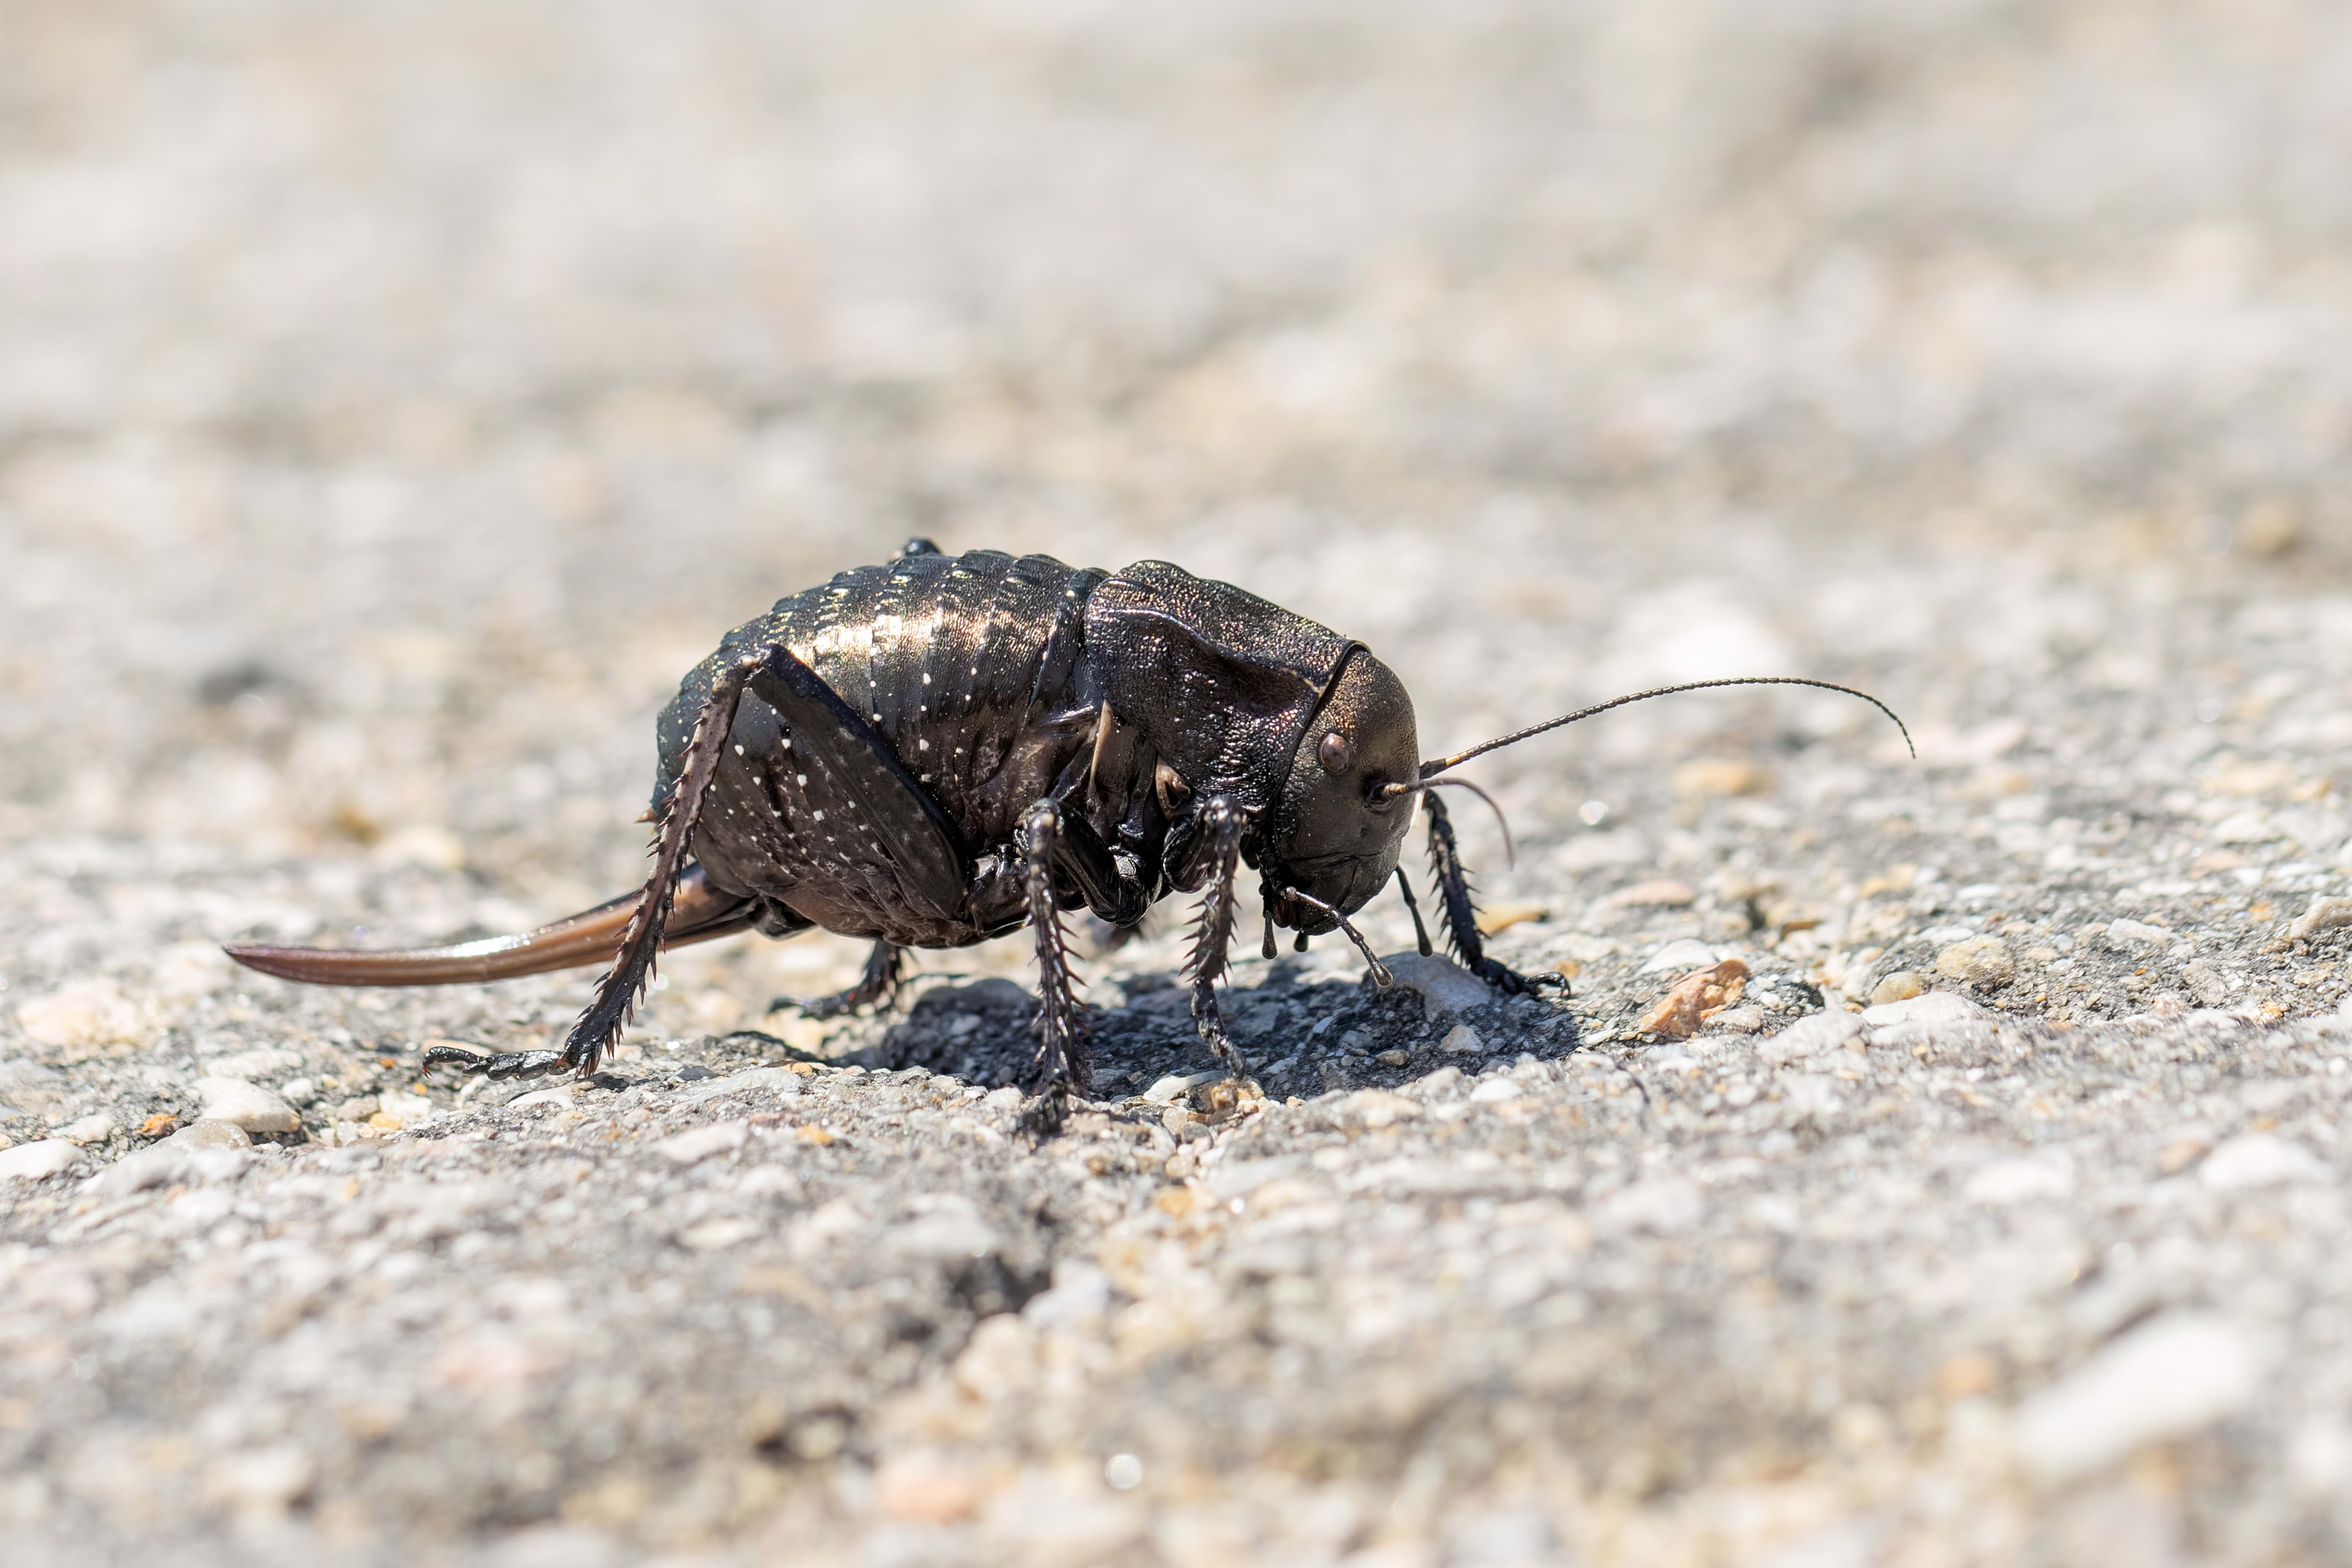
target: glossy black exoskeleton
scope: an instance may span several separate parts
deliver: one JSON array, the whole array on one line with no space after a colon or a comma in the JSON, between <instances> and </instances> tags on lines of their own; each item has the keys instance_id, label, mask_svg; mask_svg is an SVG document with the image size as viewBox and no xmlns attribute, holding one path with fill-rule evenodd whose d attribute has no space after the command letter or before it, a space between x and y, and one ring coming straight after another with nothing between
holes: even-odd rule
<instances>
[{"instance_id":1,"label":"glossy black exoskeleton","mask_svg":"<svg viewBox=\"0 0 2352 1568\"><path fill-rule=\"evenodd\" d=\"M596 962L610 965L562 1049L483 1056L440 1047L428 1059L500 1077L594 1071L643 994L659 948L751 929L777 937L816 926L876 943L860 983L808 1009L823 1015L892 998L906 947L954 947L1032 926L1040 967L1038 1082L1048 1122L1091 1081L1085 1023L1059 916L1080 906L1125 929L1172 892L1202 894L1186 970L1197 1029L1223 1065L1241 1071L1214 997L1240 910L1242 867L1257 871L1270 955L1277 925L1307 935L1343 929L1386 984L1386 971L1347 919L1394 876L1411 904L1398 854L1417 805L1427 811L1442 928L1464 965L1507 991L1537 985L1485 955L1450 823L1431 788L1457 761L1587 715L1571 715L1449 758L1420 761L1413 708L1401 680L1362 645L1239 589L1150 560L1112 573L983 550L950 558L919 538L888 564L845 572L735 630L686 679L660 721L652 875L639 892L523 936L404 953L232 946L239 963L292 980L368 987L490 980ZM1825 684L1777 678L1699 684Z\"/></svg>"}]
</instances>

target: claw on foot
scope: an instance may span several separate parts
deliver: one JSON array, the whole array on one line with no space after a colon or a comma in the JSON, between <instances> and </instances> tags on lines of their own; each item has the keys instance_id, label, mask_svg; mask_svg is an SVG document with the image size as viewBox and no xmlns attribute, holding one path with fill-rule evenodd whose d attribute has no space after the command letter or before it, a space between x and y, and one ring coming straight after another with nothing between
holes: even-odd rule
<instances>
[{"instance_id":1,"label":"claw on foot","mask_svg":"<svg viewBox=\"0 0 2352 1568\"><path fill-rule=\"evenodd\" d=\"M1533 995L1549 988L1557 988L1565 993L1570 988L1567 977L1554 972L1540 972L1530 975L1518 972L1492 958L1484 958L1480 966L1480 977L1507 995Z\"/></svg>"},{"instance_id":2,"label":"claw on foot","mask_svg":"<svg viewBox=\"0 0 2352 1568\"><path fill-rule=\"evenodd\" d=\"M514 1078L535 1079L570 1064L565 1051L543 1050L479 1054L451 1046L436 1046L425 1052L425 1067L448 1066L466 1073L481 1075L495 1082Z\"/></svg>"},{"instance_id":3,"label":"claw on foot","mask_svg":"<svg viewBox=\"0 0 2352 1568\"><path fill-rule=\"evenodd\" d=\"M1069 1113L1069 1087L1065 1082L1056 1079L1047 1083L1023 1109L1018 1124L1021 1130L1039 1137L1050 1137L1060 1133L1067 1123Z\"/></svg>"}]
</instances>

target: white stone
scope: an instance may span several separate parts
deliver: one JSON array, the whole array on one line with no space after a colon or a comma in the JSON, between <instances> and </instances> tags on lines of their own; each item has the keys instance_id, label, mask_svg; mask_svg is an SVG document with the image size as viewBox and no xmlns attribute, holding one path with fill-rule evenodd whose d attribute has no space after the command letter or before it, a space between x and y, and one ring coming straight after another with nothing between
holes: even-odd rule
<instances>
[{"instance_id":1,"label":"white stone","mask_svg":"<svg viewBox=\"0 0 2352 1568\"><path fill-rule=\"evenodd\" d=\"M2127 942L2153 946L2165 946L2172 942L2176 934L2163 927L2130 919L2125 918L2110 922L2105 929L2108 946L2113 946Z\"/></svg>"},{"instance_id":2,"label":"white stone","mask_svg":"<svg viewBox=\"0 0 2352 1568\"><path fill-rule=\"evenodd\" d=\"M103 1143L117 1131L117 1124L112 1116L104 1113L97 1113L57 1128L54 1135L79 1145Z\"/></svg>"},{"instance_id":3,"label":"white stone","mask_svg":"<svg viewBox=\"0 0 2352 1568\"><path fill-rule=\"evenodd\" d=\"M266 1048L247 1051L217 1058L206 1063L205 1069L206 1075L253 1081L295 1071L301 1066L301 1058L293 1051Z\"/></svg>"},{"instance_id":4,"label":"white stone","mask_svg":"<svg viewBox=\"0 0 2352 1568\"><path fill-rule=\"evenodd\" d=\"M1142 1098L1152 1103L1171 1104L1181 1101L1195 1087L1215 1081L1225 1075L1219 1070L1212 1070L1187 1074L1171 1074L1161 1077L1144 1091Z\"/></svg>"},{"instance_id":5,"label":"white stone","mask_svg":"<svg viewBox=\"0 0 2352 1568\"><path fill-rule=\"evenodd\" d=\"M300 1125L298 1112L277 1093L238 1078L207 1077L198 1080L193 1087L203 1106L202 1119L229 1123L249 1133L291 1133Z\"/></svg>"},{"instance_id":6,"label":"white stone","mask_svg":"<svg viewBox=\"0 0 2352 1568\"><path fill-rule=\"evenodd\" d=\"M1043 1332L1080 1326L1099 1321L1109 1310L1113 1294L1110 1278L1100 1267L1076 1260L1066 1260L1054 1265L1052 1288L1030 1299L1022 1309L1022 1316L1034 1327Z\"/></svg>"},{"instance_id":7,"label":"white stone","mask_svg":"<svg viewBox=\"0 0 2352 1568\"><path fill-rule=\"evenodd\" d=\"M1705 1197L1696 1184L1683 1177L1654 1177L1638 1181L1599 1201L1593 1218L1606 1228L1622 1230L1647 1230L1661 1234L1677 1234L1693 1228L1705 1214Z\"/></svg>"},{"instance_id":8,"label":"white stone","mask_svg":"<svg viewBox=\"0 0 2352 1568\"><path fill-rule=\"evenodd\" d=\"M761 1234L765 1228L757 1222L739 1218L723 1218L707 1221L682 1231L678 1237L679 1242L692 1251L704 1252L721 1250L738 1245Z\"/></svg>"},{"instance_id":9,"label":"white stone","mask_svg":"<svg viewBox=\"0 0 2352 1568\"><path fill-rule=\"evenodd\" d=\"M678 1166L689 1166L719 1154L740 1148L748 1139L750 1133L749 1124L741 1121L730 1121L691 1129L666 1139L655 1145L655 1152Z\"/></svg>"},{"instance_id":10,"label":"white stone","mask_svg":"<svg viewBox=\"0 0 2352 1568\"><path fill-rule=\"evenodd\" d=\"M1993 1205L2005 1205L2047 1198L2063 1198L2072 1195L2076 1186L2073 1161L2063 1153L2053 1152L2042 1155L1994 1161L1973 1173L1963 1186L1962 1196L1970 1201Z\"/></svg>"},{"instance_id":11,"label":"white stone","mask_svg":"<svg viewBox=\"0 0 2352 1568\"><path fill-rule=\"evenodd\" d=\"M2199 1179L2208 1187L2221 1191L2246 1190L2297 1182L2323 1182L2330 1179L2327 1167L2302 1145L2269 1134L2254 1133L2231 1137L2220 1143L2198 1167Z\"/></svg>"},{"instance_id":12,"label":"white stone","mask_svg":"<svg viewBox=\"0 0 2352 1568\"><path fill-rule=\"evenodd\" d=\"M1488 986L1444 956L1409 953L1389 956L1382 960L1399 985L1422 996L1425 1015L1433 1019L1447 1018L1471 1009L1491 1005L1495 998Z\"/></svg>"},{"instance_id":13,"label":"white stone","mask_svg":"<svg viewBox=\"0 0 2352 1568\"><path fill-rule=\"evenodd\" d=\"M1717 961L1716 953L1704 944L1690 937L1667 942L1647 959L1636 972L1637 976L1671 972L1682 972L1710 966Z\"/></svg>"},{"instance_id":14,"label":"white stone","mask_svg":"<svg viewBox=\"0 0 2352 1568\"><path fill-rule=\"evenodd\" d=\"M1863 1015L1833 1008L1801 1019L1778 1033L1757 1042L1757 1055L1767 1062L1777 1065L1841 1048L1864 1033L1865 1027Z\"/></svg>"},{"instance_id":15,"label":"white stone","mask_svg":"<svg viewBox=\"0 0 2352 1568\"><path fill-rule=\"evenodd\" d=\"M169 1147L184 1152L203 1150L244 1149L250 1147L252 1140L244 1128L233 1123L216 1119L200 1119L181 1128L157 1147Z\"/></svg>"},{"instance_id":16,"label":"white stone","mask_svg":"<svg viewBox=\"0 0 2352 1568\"><path fill-rule=\"evenodd\" d=\"M125 1156L89 1179L83 1189L109 1200L147 1190L184 1183L194 1185L229 1177L252 1160L249 1136L234 1124L199 1120L157 1144Z\"/></svg>"},{"instance_id":17,"label":"white stone","mask_svg":"<svg viewBox=\"0 0 2352 1568\"><path fill-rule=\"evenodd\" d=\"M2287 935L2291 938L2305 938L2352 924L2352 896L2315 896L2307 910L2290 925Z\"/></svg>"},{"instance_id":18,"label":"white stone","mask_svg":"<svg viewBox=\"0 0 2352 1568\"><path fill-rule=\"evenodd\" d=\"M1874 1029L1898 1025L1945 1024L1979 1020L1989 1017L1987 1010L1955 992L1931 992L1912 998L1871 1006L1860 1015L1864 1023Z\"/></svg>"},{"instance_id":19,"label":"white stone","mask_svg":"<svg viewBox=\"0 0 2352 1568\"><path fill-rule=\"evenodd\" d=\"M2268 815L2260 810L2249 808L2228 816L2215 825L2210 835L2214 843L2226 845L2261 843L2282 837L2282 832Z\"/></svg>"},{"instance_id":20,"label":"white stone","mask_svg":"<svg viewBox=\"0 0 2352 1568\"><path fill-rule=\"evenodd\" d=\"M1507 1078L1497 1077L1482 1081L1471 1092L1468 1098L1474 1103L1495 1103L1520 1098L1525 1092L1521 1085Z\"/></svg>"},{"instance_id":21,"label":"white stone","mask_svg":"<svg viewBox=\"0 0 2352 1568\"><path fill-rule=\"evenodd\" d=\"M203 1487L205 1501L248 1513L279 1513L308 1491L316 1479L315 1464L299 1448L290 1444L220 1458L206 1469Z\"/></svg>"},{"instance_id":22,"label":"white stone","mask_svg":"<svg viewBox=\"0 0 2352 1568\"><path fill-rule=\"evenodd\" d=\"M804 1092L801 1076L785 1068L763 1067L750 1070L696 1085L677 1096L678 1103L698 1104L730 1095L758 1091L786 1098L796 1097Z\"/></svg>"},{"instance_id":23,"label":"white stone","mask_svg":"<svg viewBox=\"0 0 2352 1568\"><path fill-rule=\"evenodd\" d=\"M65 1138L50 1138L30 1142L0 1151L0 1181L40 1181L71 1170L83 1157L80 1147Z\"/></svg>"},{"instance_id":24,"label":"white stone","mask_svg":"<svg viewBox=\"0 0 2352 1568\"><path fill-rule=\"evenodd\" d=\"M2189 1436L2246 1407L2256 1396L2272 1359L2271 1349L2242 1327L2218 1315L2183 1312L2154 1318L2109 1344L2061 1380L2027 1399L2016 1409L2011 1427L2012 1448L2027 1467L2048 1480L2062 1481L2104 1468L2146 1444Z\"/></svg>"},{"instance_id":25,"label":"white stone","mask_svg":"<svg viewBox=\"0 0 2352 1568\"><path fill-rule=\"evenodd\" d=\"M388 1092L378 1096L378 1113L394 1121L403 1129L414 1127L429 1119L434 1114L434 1107L429 1098L420 1094Z\"/></svg>"},{"instance_id":26,"label":"white stone","mask_svg":"<svg viewBox=\"0 0 2352 1568\"><path fill-rule=\"evenodd\" d=\"M1440 1049L1444 1053L1454 1055L1481 1055L1486 1048L1484 1040L1475 1030L1465 1024L1458 1024L1447 1031L1440 1042Z\"/></svg>"},{"instance_id":27,"label":"white stone","mask_svg":"<svg viewBox=\"0 0 2352 1568\"><path fill-rule=\"evenodd\" d=\"M905 1256L942 1260L983 1257L996 1247L997 1238L973 1202L961 1194L949 1193L919 1201L919 1214L888 1231L887 1245L891 1250Z\"/></svg>"}]
</instances>

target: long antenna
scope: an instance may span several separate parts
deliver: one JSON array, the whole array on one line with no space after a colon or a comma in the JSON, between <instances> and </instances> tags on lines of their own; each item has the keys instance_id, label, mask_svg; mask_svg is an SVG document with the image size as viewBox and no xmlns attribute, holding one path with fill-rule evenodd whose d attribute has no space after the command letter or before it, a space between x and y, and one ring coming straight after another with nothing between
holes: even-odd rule
<instances>
[{"instance_id":1,"label":"long antenna","mask_svg":"<svg viewBox=\"0 0 2352 1568\"><path fill-rule=\"evenodd\" d=\"M1424 780L1474 758L1546 732L1627 705L1668 695L1729 686L1775 685L1807 686L1856 697L1872 705L1895 724L1916 760L1916 747L1901 718L1881 700L1859 690L1822 681L1796 677L1738 677L1696 682L1643 691L1622 696L1502 737L1445 758L1422 761L1418 774Z\"/></svg>"}]
</instances>

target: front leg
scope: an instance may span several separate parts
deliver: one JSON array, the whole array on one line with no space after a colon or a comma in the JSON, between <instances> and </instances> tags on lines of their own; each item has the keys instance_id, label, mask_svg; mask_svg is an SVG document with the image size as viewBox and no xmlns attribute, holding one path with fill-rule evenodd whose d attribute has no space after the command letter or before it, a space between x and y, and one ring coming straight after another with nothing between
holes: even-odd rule
<instances>
[{"instance_id":1,"label":"front leg","mask_svg":"<svg viewBox=\"0 0 2352 1568\"><path fill-rule=\"evenodd\" d=\"M1566 987L1565 977L1554 974L1523 975L1485 955L1471 887L1446 810L1433 790L1423 792L1423 803L1429 815L1429 857L1439 891L1439 915L1448 941L1465 968L1509 995L1530 994L1544 987Z\"/></svg>"},{"instance_id":2,"label":"front leg","mask_svg":"<svg viewBox=\"0 0 2352 1568\"><path fill-rule=\"evenodd\" d=\"M1040 1133L1056 1132L1066 1118L1069 1093L1091 1089L1092 1065L1087 1044L1088 1023L1086 1008L1076 995L1077 985L1054 886L1054 872L1072 852L1061 808L1050 800L1039 800L1024 812L1020 835L1027 909L1035 939L1039 967L1039 1009L1034 1025L1039 1038L1036 1087L1040 1099L1031 1109L1029 1119Z\"/></svg>"},{"instance_id":3,"label":"front leg","mask_svg":"<svg viewBox=\"0 0 2352 1568\"><path fill-rule=\"evenodd\" d=\"M1215 982L1226 973L1229 948L1238 910L1239 852L1244 823L1243 810L1229 797L1219 795L1204 800L1200 808L1194 864L1205 866L1206 877L1184 975L1191 988L1192 1014L1202 1039L1226 1071L1237 1079L1247 1077L1244 1065L1226 1032L1216 997Z\"/></svg>"}]
</instances>

